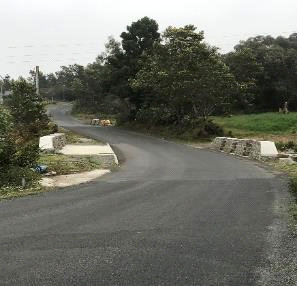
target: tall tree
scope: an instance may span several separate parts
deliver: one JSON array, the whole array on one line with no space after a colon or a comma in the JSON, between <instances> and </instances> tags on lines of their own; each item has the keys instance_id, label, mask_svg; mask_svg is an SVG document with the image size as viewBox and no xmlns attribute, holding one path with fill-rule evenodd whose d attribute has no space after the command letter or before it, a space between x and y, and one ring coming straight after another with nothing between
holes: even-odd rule
<instances>
[{"instance_id":1,"label":"tall tree","mask_svg":"<svg viewBox=\"0 0 297 286\"><path fill-rule=\"evenodd\" d=\"M45 112L43 100L40 96L36 94L36 90L34 86L23 79L20 79L12 83L12 93L5 102L13 118L13 122L17 129L20 136L25 142L41 135L43 130L47 128L49 120Z\"/></svg>"},{"instance_id":2,"label":"tall tree","mask_svg":"<svg viewBox=\"0 0 297 286\"><path fill-rule=\"evenodd\" d=\"M169 27L163 35L163 42L155 45L152 54L146 56L143 60L143 67L137 74L135 79L131 80L131 84L134 89L139 89L146 90L150 96L145 97L147 106L154 107L162 106L173 114L178 125L186 118L195 118L200 117L207 118L220 105L227 102L235 83L234 78L218 53L216 48L211 47L203 42L204 36L203 32L196 32L196 27L189 25L182 28Z\"/></svg>"},{"instance_id":3,"label":"tall tree","mask_svg":"<svg viewBox=\"0 0 297 286\"><path fill-rule=\"evenodd\" d=\"M136 107L136 110L142 104L143 100L141 93L133 91L130 87L128 81L129 79L134 77L140 68L139 61L141 56L144 52L148 53L152 48L154 43L160 41L160 35L158 32L158 25L156 21L147 17L145 17L127 26L127 32L123 32L121 35L122 41L121 43L122 47L119 46L119 43L111 39L107 45L108 53L106 58L108 66L110 70L110 92L120 97L128 99L130 103Z\"/></svg>"},{"instance_id":4,"label":"tall tree","mask_svg":"<svg viewBox=\"0 0 297 286\"><path fill-rule=\"evenodd\" d=\"M229 66L230 70L234 75L236 80L238 83L238 88L232 104L233 109L246 111L253 110L255 103L255 99L257 96L257 78L259 74L263 71L263 67L261 63L258 63L255 55L251 48L245 47L234 52L231 52L225 56L225 63Z\"/></svg>"},{"instance_id":5,"label":"tall tree","mask_svg":"<svg viewBox=\"0 0 297 286\"><path fill-rule=\"evenodd\" d=\"M138 64L137 63L140 57L144 51L148 52L152 47L154 43L160 41L160 33L158 33L158 25L156 21L147 17L145 17L135 22L134 22L129 26L127 26L127 32L123 32L121 35L122 41L122 47L125 53L127 65L130 66L132 74L136 72Z\"/></svg>"}]
</instances>

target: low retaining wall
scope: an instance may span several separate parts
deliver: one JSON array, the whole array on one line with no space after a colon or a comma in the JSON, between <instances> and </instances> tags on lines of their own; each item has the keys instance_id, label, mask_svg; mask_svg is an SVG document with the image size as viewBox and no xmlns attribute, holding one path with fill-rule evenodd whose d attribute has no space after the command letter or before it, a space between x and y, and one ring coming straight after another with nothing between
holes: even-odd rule
<instances>
[{"instance_id":1,"label":"low retaining wall","mask_svg":"<svg viewBox=\"0 0 297 286\"><path fill-rule=\"evenodd\" d=\"M278 152L273 141L260 141L248 139L242 139L223 137L216 137L213 141L213 148L216 150L225 152L240 156L244 156L256 159L268 158L272 157L274 158L278 156Z\"/></svg>"},{"instance_id":2,"label":"low retaining wall","mask_svg":"<svg viewBox=\"0 0 297 286\"><path fill-rule=\"evenodd\" d=\"M66 144L66 137L64 133L55 133L49 135L40 137L39 144L39 148L42 150L49 151L53 151L62 149Z\"/></svg>"}]
</instances>

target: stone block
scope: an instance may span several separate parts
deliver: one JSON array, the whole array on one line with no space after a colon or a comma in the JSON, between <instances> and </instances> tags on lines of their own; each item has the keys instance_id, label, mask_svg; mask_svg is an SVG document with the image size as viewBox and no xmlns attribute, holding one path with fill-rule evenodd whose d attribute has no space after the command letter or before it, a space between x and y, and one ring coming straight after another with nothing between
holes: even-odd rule
<instances>
[{"instance_id":1,"label":"stone block","mask_svg":"<svg viewBox=\"0 0 297 286\"><path fill-rule=\"evenodd\" d=\"M236 147L238 140L237 138L227 138L226 141L225 145L223 150L225 151L223 152L229 153L233 153Z\"/></svg>"},{"instance_id":2,"label":"stone block","mask_svg":"<svg viewBox=\"0 0 297 286\"><path fill-rule=\"evenodd\" d=\"M213 141L212 143L214 148L214 149L218 150L222 150L227 138L225 137L216 137Z\"/></svg>"},{"instance_id":3,"label":"stone block","mask_svg":"<svg viewBox=\"0 0 297 286\"><path fill-rule=\"evenodd\" d=\"M245 139L237 139L237 143L235 147L234 154L239 156L243 156L244 153L246 149L246 144L247 140Z\"/></svg>"},{"instance_id":4,"label":"stone block","mask_svg":"<svg viewBox=\"0 0 297 286\"><path fill-rule=\"evenodd\" d=\"M254 148L257 141L255 140L250 139L246 139L246 143L245 148L242 155L244 156L248 156L252 157L251 155L253 148Z\"/></svg>"}]
</instances>

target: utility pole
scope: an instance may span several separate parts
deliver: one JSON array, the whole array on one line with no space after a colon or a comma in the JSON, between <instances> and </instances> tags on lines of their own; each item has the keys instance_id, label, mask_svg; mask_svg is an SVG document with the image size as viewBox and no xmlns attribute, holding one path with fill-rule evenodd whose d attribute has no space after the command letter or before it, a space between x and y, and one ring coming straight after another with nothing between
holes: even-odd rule
<instances>
[{"instance_id":1,"label":"utility pole","mask_svg":"<svg viewBox=\"0 0 297 286\"><path fill-rule=\"evenodd\" d=\"M39 81L39 66L36 66L36 75L35 73L36 81L36 93L39 97L40 94Z\"/></svg>"}]
</instances>

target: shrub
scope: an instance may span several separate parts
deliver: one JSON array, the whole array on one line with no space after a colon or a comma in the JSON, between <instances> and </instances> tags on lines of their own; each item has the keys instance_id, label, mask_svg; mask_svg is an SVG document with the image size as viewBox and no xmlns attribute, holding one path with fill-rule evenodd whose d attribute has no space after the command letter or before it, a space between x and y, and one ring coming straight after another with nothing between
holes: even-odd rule
<instances>
[{"instance_id":1,"label":"shrub","mask_svg":"<svg viewBox=\"0 0 297 286\"><path fill-rule=\"evenodd\" d=\"M30 142L18 147L16 151L13 155L13 162L15 166L25 167L27 166L31 167L35 164L39 157L39 148L38 143L34 142Z\"/></svg>"},{"instance_id":2,"label":"shrub","mask_svg":"<svg viewBox=\"0 0 297 286\"><path fill-rule=\"evenodd\" d=\"M11 166L10 167L6 169L2 167L0 171L0 187L8 185L13 186L22 186L22 180L25 179L25 187L29 187L30 186L40 178L40 176L33 170L27 167Z\"/></svg>"}]
</instances>

